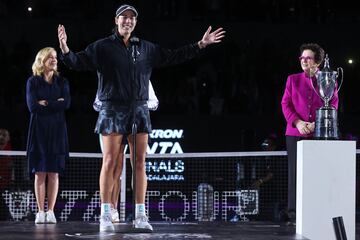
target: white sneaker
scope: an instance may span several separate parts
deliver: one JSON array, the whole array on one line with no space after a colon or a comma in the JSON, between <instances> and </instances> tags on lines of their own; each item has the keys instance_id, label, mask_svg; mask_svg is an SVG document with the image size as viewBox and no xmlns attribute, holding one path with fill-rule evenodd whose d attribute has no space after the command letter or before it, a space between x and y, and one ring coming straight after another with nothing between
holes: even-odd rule
<instances>
[{"instance_id":1,"label":"white sneaker","mask_svg":"<svg viewBox=\"0 0 360 240\"><path fill-rule=\"evenodd\" d=\"M153 231L153 227L149 224L148 219L146 216L138 216L133 222L135 229L141 231L147 232L151 232Z\"/></svg>"},{"instance_id":2,"label":"white sneaker","mask_svg":"<svg viewBox=\"0 0 360 240\"><path fill-rule=\"evenodd\" d=\"M45 223L46 215L44 211L39 211L36 215L35 223L37 224L41 224Z\"/></svg>"},{"instance_id":3,"label":"white sneaker","mask_svg":"<svg viewBox=\"0 0 360 240\"><path fill-rule=\"evenodd\" d=\"M46 213L46 220L45 218L46 223L50 223L54 224L58 222L57 221L53 211L52 210L48 210Z\"/></svg>"},{"instance_id":4,"label":"white sneaker","mask_svg":"<svg viewBox=\"0 0 360 240\"><path fill-rule=\"evenodd\" d=\"M120 222L119 218L119 214L117 209L113 208L111 208L111 218L113 223L117 223Z\"/></svg>"},{"instance_id":5,"label":"white sneaker","mask_svg":"<svg viewBox=\"0 0 360 240\"><path fill-rule=\"evenodd\" d=\"M112 223L111 218L111 214L104 214L100 216L100 232L114 232L115 230L114 225Z\"/></svg>"}]
</instances>

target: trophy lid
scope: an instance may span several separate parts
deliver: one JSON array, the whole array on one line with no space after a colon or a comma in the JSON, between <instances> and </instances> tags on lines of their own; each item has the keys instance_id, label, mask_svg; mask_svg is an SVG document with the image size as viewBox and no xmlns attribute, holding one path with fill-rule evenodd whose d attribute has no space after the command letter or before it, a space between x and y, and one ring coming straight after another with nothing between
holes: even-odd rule
<instances>
[{"instance_id":1,"label":"trophy lid","mask_svg":"<svg viewBox=\"0 0 360 240\"><path fill-rule=\"evenodd\" d=\"M322 71L323 72L331 72L330 66L329 63L329 58L327 53L325 56L324 63L324 67Z\"/></svg>"}]
</instances>

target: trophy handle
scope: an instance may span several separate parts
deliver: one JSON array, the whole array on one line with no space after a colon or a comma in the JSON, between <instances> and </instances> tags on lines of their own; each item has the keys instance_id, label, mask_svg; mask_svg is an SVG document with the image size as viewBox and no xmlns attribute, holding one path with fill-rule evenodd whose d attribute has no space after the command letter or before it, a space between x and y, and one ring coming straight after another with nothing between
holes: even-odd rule
<instances>
[{"instance_id":1,"label":"trophy handle","mask_svg":"<svg viewBox=\"0 0 360 240\"><path fill-rule=\"evenodd\" d=\"M341 82L338 88L337 87L337 91L338 93L343 83L343 70L340 66L339 68L337 68L338 73L342 72L341 73Z\"/></svg>"},{"instance_id":2,"label":"trophy handle","mask_svg":"<svg viewBox=\"0 0 360 240\"><path fill-rule=\"evenodd\" d=\"M315 88L313 84L312 78L310 77L309 76L309 80L314 91L321 100L322 98L318 93Z\"/></svg>"}]
</instances>

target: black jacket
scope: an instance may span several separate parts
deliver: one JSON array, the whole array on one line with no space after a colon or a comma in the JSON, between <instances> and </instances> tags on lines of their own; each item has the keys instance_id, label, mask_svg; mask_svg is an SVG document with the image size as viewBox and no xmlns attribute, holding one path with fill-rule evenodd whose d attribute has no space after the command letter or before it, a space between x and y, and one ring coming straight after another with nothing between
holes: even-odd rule
<instances>
[{"instance_id":1,"label":"black jacket","mask_svg":"<svg viewBox=\"0 0 360 240\"><path fill-rule=\"evenodd\" d=\"M98 81L99 79L97 92L100 101L107 102L114 104L127 105L134 101L144 101L148 100L148 85L151 75L153 67L157 67L165 65L171 65L183 62L196 56L200 49L197 44L192 44L173 50L165 49L157 45L144 40L140 40L138 48L137 60L135 64L133 60L131 47L127 48L119 34L116 33L106 38L101 39L91 44L83 51L77 53L71 52L60 56L66 66L72 69L79 70L88 70L97 71Z\"/></svg>"}]
</instances>

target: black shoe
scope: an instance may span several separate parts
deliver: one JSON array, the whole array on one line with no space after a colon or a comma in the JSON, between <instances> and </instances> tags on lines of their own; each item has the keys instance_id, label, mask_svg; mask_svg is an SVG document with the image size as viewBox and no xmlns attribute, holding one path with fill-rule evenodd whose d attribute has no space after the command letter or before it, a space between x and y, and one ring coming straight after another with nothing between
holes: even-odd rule
<instances>
[{"instance_id":1,"label":"black shoe","mask_svg":"<svg viewBox=\"0 0 360 240\"><path fill-rule=\"evenodd\" d=\"M289 222L286 222L286 226L293 227L297 226L296 225L296 222L291 221L287 221Z\"/></svg>"},{"instance_id":2,"label":"black shoe","mask_svg":"<svg viewBox=\"0 0 360 240\"><path fill-rule=\"evenodd\" d=\"M289 210L287 214L290 222L296 222L296 212L293 210L290 211Z\"/></svg>"},{"instance_id":3,"label":"black shoe","mask_svg":"<svg viewBox=\"0 0 360 240\"><path fill-rule=\"evenodd\" d=\"M296 226L296 212L293 210L291 210L287 212L288 221L287 221L286 225L289 226Z\"/></svg>"}]
</instances>

